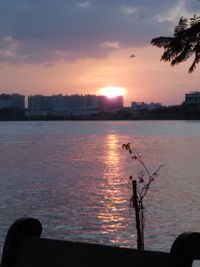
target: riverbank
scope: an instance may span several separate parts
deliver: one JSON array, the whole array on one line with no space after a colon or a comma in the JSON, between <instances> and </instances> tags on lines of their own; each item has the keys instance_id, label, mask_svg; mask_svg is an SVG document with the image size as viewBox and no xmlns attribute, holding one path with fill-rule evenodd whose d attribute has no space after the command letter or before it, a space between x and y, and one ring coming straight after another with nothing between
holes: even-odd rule
<instances>
[{"instance_id":1,"label":"riverbank","mask_svg":"<svg viewBox=\"0 0 200 267\"><path fill-rule=\"evenodd\" d=\"M37 121L35 120L48 121L52 120L55 121L59 121L63 120L68 121L91 121L95 120L96 121L109 120L114 121L123 120L127 121L136 120L200 120L200 111L199 107L192 107L184 105L179 106L174 106L164 107L154 110L145 110L135 111L129 108L123 108L122 110L101 112L90 114L85 114L80 111L77 113L72 113L69 115L57 115L50 113L45 112L30 113L25 110L14 110L8 109L0 110L0 121Z\"/></svg>"}]
</instances>

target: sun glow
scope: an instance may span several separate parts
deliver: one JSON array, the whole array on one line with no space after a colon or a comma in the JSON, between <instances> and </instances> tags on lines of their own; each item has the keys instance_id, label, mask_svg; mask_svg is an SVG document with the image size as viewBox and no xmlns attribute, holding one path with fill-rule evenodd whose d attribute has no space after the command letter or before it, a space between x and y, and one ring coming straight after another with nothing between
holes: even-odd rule
<instances>
[{"instance_id":1,"label":"sun glow","mask_svg":"<svg viewBox=\"0 0 200 267\"><path fill-rule=\"evenodd\" d=\"M124 96L126 93L126 89L122 87L104 87L99 89L99 93L100 95L104 95L110 98L116 97L119 96Z\"/></svg>"}]
</instances>

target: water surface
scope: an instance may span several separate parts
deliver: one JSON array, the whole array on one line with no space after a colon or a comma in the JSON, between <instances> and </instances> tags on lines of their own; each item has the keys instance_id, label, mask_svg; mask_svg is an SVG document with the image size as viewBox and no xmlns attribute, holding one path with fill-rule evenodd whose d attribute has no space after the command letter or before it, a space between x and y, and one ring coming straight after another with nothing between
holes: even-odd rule
<instances>
[{"instance_id":1,"label":"water surface","mask_svg":"<svg viewBox=\"0 0 200 267\"><path fill-rule=\"evenodd\" d=\"M47 237L92 242L128 247L136 247L136 233L134 223L134 214L129 208L130 191L128 187L129 175L137 176L138 168L121 147L122 143L131 142L141 154L152 172L159 164L164 164L159 176L148 195L145 203L146 209L146 223L145 234L146 248L168 251L175 237L183 231L200 231L200 200L199 196L200 188L200 123L195 121L126 121L70 122L55 122L0 122L0 230L0 248L2 246L8 226L17 218L30 216L38 218L42 223L44 227L43 235Z\"/></svg>"}]
</instances>

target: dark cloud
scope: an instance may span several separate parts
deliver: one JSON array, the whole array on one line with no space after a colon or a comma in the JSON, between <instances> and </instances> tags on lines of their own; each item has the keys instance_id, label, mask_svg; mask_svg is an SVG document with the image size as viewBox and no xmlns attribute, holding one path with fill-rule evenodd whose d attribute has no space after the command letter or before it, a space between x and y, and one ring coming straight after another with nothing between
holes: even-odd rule
<instances>
[{"instance_id":1,"label":"dark cloud","mask_svg":"<svg viewBox=\"0 0 200 267\"><path fill-rule=\"evenodd\" d=\"M37 0L2 0L0 3L0 61L17 62L42 63L52 62L58 60L69 60L84 57L101 57L106 55L112 49L116 49L136 45L147 45L154 36L168 33L174 22L168 16L174 16L169 12L176 6L181 4L191 12L198 4L186 4L185 1L167 1L167 3L157 0L138 0L134 1L122 0Z\"/></svg>"}]
</instances>

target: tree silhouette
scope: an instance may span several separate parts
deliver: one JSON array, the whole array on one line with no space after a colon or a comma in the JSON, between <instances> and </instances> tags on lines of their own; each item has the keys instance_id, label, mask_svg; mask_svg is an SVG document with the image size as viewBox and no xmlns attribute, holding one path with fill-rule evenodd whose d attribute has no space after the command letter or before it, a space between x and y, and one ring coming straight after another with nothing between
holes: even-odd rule
<instances>
[{"instance_id":1,"label":"tree silhouette","mask_svg":"<svg viewBox=\"0 0 200 267\"><path fill-rule=\"evenodd\" d=\"M194 59L189 69L189 73L192 73L196 67L196 66L200 61L200 17L196 17L194 14L194 17L189 19L181 17L177 26L175 27L173 37L162 37L155 38L151 40L151 44L160 48L165 48L160 60L169 61L171 66L174 66L185 61L189 58L194 55Z\"/></svg>"},{"instance_id":2,"label":"tree silhouette","mask_svg":"<svg viewBox=\"0 0 200 267\"><path fill-rule=\"evenodd\" d=\"M126 143L128 144L122 144L122 148L129 153L131 160L136 162L139 164L140 168L137 177L133 178L132 175L129 177L132 184L132 195L130 201L130 207L134 208L135 212L135 219L137 234L137 248L143 251L144 247L144 200L153 182L158 177L160 169L161 169L162 165L158 166L158 167L154 172L150 172L149 168L148 168L140 154L130 143Z\"/></svg>"}]
</instances>

